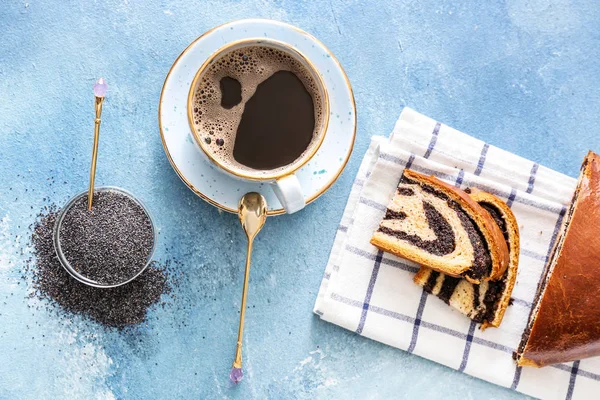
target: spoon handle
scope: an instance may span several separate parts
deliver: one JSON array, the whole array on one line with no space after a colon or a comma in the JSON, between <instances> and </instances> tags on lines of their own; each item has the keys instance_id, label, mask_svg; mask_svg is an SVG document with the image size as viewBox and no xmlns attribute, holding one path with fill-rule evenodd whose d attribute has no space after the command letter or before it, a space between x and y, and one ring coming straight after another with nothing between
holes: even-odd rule
<instances>
[{"instance_id":1,"label":"spoon handle","mask_svg":"<svg viewBox=\"0 0 600 400\"><path fill-rule=\"evenodd\" d=\"M248 242L246 263L241 306L240 314L240 318L237 343L235 357L233 364L232 375L232 380L237 384L242 378L242 346L244 323L245 316L248 287L250 272L251 258L252 252L253 240L249 238ZM236 373L238 377L234 380L234 373Z\"/></svg>"},{"instance_id":2,"label":"spoon handle","mask_svg":"<svg viewBox=\"0 0 600 400\"><path fill-rule=\"evenodd\" d=\"M101 119L102 108L104 97L96 97L95 104L95 109L96 115L95 122L94 135L94 139L92 157L92 162L90 172L90 178L88 194L88 210L92 210L95 177L99 138Z\"/></svg>"}]
</instances>

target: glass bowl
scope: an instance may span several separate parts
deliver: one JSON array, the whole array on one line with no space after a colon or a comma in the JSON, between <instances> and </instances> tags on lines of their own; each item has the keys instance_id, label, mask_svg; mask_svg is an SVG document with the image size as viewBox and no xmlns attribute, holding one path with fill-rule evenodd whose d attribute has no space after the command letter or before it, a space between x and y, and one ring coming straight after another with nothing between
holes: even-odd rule
<instances>
[{"instance_id":1,"label":"glass bowl","mask_svg":"<svg viewBox=\"0 0 600 400\"><path fill-rule=\"evenodd\" d=\"M87 190L76 195L68 201L58 214L53 230L53 242L56 254L61 264L72 277L87 285L99 288L114 288L128 283L132 281L145 271L151 262L155 251L158 238L155 222L151 214L145 205L131 193L122 188L110 186L95 187L95 193L108 191L117 192L124 195L137 204L142 208L148 217L151 223L153 235L153 245L148 257L147 261L143 267L135 274L126 280L113 284L102 284L87 277L78 272L69 262L62 251L59 232L66 213L75 203L75 202L83 197L87 197L88 193Z\"/></svg>"}]
</instances>

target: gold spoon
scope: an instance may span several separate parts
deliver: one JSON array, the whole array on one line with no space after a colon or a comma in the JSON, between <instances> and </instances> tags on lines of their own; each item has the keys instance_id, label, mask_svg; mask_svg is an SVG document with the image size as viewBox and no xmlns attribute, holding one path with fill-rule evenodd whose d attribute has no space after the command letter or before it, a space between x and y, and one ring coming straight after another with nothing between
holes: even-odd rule
<instances>
[{"instance_id":1,"label":"gold spoon","mask_svg":"<svg viewBox=\"0 0 600 400\"><path fill-rule=\"evenodd\" d=\"M242 364L242 344L243 332L250 267L253 242L255 237L264 225L267 215L267 206L266 201L263 196L255 192L251 192L244 195L240 201L238 215L242 226L246 234L248 241L246 264L241 306L240 318L237 343L235 357L230 374L230 380L234 383L238 383L243 379Z\"/></svg>"}]
</instances>

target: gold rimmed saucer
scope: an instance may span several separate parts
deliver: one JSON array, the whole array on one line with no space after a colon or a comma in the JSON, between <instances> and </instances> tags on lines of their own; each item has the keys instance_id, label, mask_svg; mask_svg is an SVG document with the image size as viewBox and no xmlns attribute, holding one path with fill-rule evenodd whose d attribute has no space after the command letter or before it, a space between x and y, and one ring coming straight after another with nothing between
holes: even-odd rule
<instances>
[{"instance_id":1,"label":"gold rimmed saucer","mask_svg":"<svg viewBox=\"0 0 600 400\"><path fill-rule=\"evenodd\" d=\"M330 97L330 121L326 137L314 158L296 173L306 194L306 202L310 203L323 194L340 176L351 155L356 133L356 114L353 93L347 77L339 63L326 47L312 36L288 24L270 20L251 19L231 22L212 29L191 43L177 59L167 75L161 94L159 106L159 126L164 148L171 165L182 180L192 191L211 204L228 212L237 213L239 197L245 192L258 192L265 196L269 206L268 215L279 215L285 212L267 183L245 182L226 175L220 171L205 158L193 139L187 118L187 104L189 89L198 69L208 57L228 42L240 40L249 37L265 37L291 44L303 52L313 63L322 75Z\"/></svg>"}]
</instances>

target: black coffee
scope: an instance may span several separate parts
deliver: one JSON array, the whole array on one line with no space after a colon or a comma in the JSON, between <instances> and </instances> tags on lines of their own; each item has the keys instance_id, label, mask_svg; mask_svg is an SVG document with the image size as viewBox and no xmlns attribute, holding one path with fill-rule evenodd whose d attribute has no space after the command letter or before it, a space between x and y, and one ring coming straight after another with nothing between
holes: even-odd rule
<instances>
[{"instance_id":1,"label":"black coffee","mask_svg":"<svg viewBox=\"0 0 600 400\"><path fill-rule=\"evenodd\" d=\"M236 170L259 171L272 171L298 163L302 155L316 144L323 121L322 99L314 78L302 63L285 52L268 46L252 45L232 50L222 55L208 67L195 89L193 114L196 136L216 160Z\"/></svg>"},{"instance_id":2,"label":"black coffee","mask_svg":"<svg viewBox=\"0 0 600 400\"><path fill-rule=\"evenodd\" d=\"M290 164L299 157L308 147L312 139L315 125L313 100L301 81L294 73L287 71L278 71L258 85L254 94L247 102L237 132L233 152L234 159L241 164L256 169L270 170Z\"/></svg>"},{"instance_id":3,"label":"black coffee","mask_svg":"<svg viewBox=\"0 0 600 400\"><path fill-rule=\"evenodd\" d=\"M241 84L235 79L228 76L222 78L220 82L221 106L226 109L230 109L235 106L239 104L242 100L241 94L242 96Z\"/></svg>"}]
</instances>

